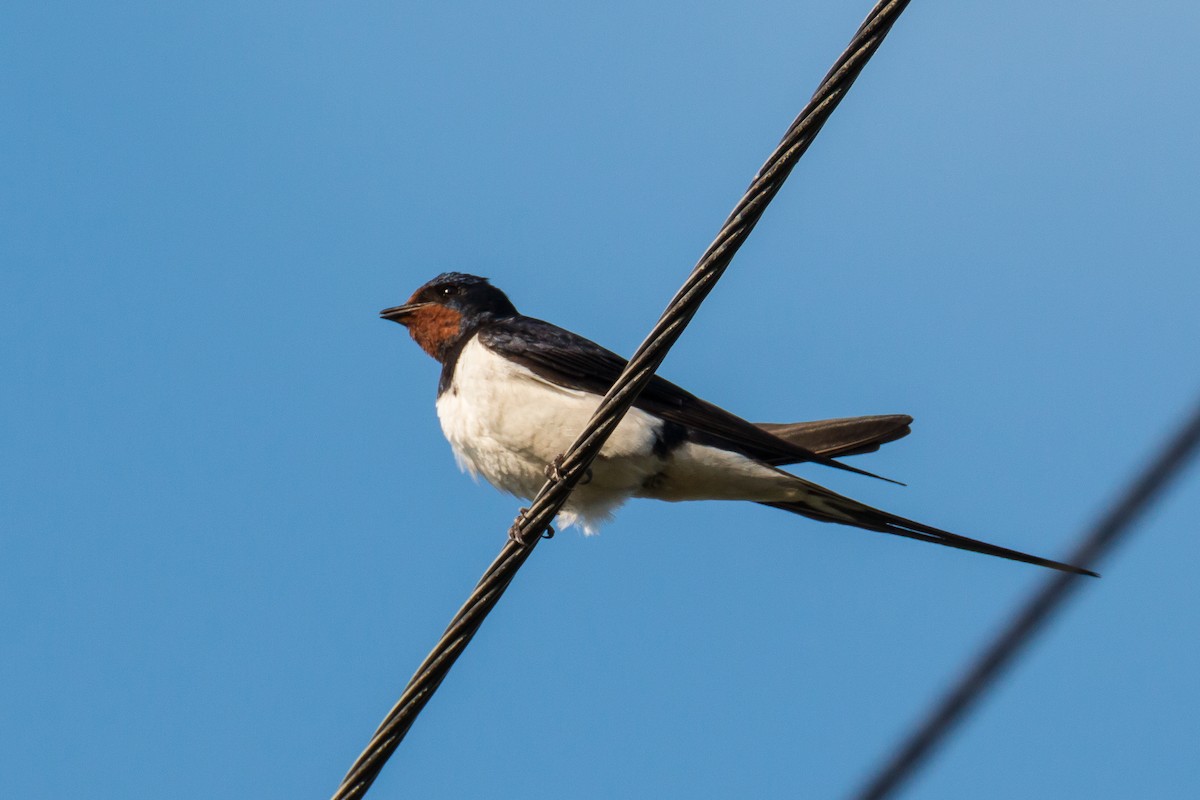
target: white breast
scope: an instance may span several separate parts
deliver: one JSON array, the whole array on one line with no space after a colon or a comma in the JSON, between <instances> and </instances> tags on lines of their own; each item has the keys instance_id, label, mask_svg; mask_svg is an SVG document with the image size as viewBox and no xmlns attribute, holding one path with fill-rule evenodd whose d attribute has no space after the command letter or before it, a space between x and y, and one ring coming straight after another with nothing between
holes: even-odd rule
<instances>
[{"instance_id":1,"label":"white breast","mask_svg":"<svg viewBox=\"0 0 1200 800\"><path fill-rule=\"evenodd\" d=\"M489 350L473 338L460 353L450 385L436 401L440 423L461 467L475 475L481 475L498 488L528 500L545 481L544 467L571 444L599 404L599 395L557 386ZM661 468L663 462L652 452L661 421L639 409L632 409L606 444L593 467L592 479L577 489L560 517L566 526L580 519L587 534L595 531L599 523Z\"/></svg>"}]
</instances>

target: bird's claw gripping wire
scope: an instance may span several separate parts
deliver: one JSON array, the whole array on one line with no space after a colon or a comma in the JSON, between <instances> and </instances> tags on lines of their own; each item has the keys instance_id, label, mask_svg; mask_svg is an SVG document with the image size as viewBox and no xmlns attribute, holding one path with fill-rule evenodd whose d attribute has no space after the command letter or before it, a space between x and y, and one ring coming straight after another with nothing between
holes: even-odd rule
<instances>
[{"instance_id":1,"label":"bird's claw gripping wire","mask_svg":"<svg viewBox=\"0 0 1200 800\"><path fill-rule=\"evenodd\" d=\"M508 538L515 543L523 547L529 544L520 532L523 523L527 521L527 514L529 508L523 507L519 509L519 513L508 531ZM554 537L555 531L553 527L547 526L545 531L542 534L540 538L549 539Z\"/></svg>"},{"instance_id":2,"label":"bird's claw gripping wire","mask_svg":"<svg viewBox=\"0 0 1200 800\"><path fill-rule=\"evenodd\" d=\"M560 483L566 480L566 475L562 470L564 462L564 454L559 453L544 469L544 473L547 478ZM587 485L592 479L593 475L591 466L585 470L582 477L577 484L579 486Z\"/></svg>"},{"instance_id":3,"label":"bird's claw gripping wire","mask_svg":"<svg viewBox=\"0 0 1200 800\"><path fill-rule=\"evenodd\" d=\"M544 472L545 476L555 482L562 482L566 479L562 469L564 462L564 454L560 453L545 467Z\"/></svg>"}]
</instances>

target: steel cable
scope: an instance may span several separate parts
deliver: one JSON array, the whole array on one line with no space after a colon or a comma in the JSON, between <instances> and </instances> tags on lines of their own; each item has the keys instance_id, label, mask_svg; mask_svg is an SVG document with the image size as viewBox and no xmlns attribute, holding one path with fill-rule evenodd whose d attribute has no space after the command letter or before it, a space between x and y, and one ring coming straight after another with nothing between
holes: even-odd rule
<instances>
[{"instance_id":1,"label":"steel cable","mask_svg":"<svg viewBox=\"0 0 1200 800\"><path fill-rule=\"evenodd\" d=\"M1058 573L1049 577L1044 585L1014 617L913 732L901 744L890 758L854 798L858 800L881 800L893 794L929 756L935 748L1021 651L1081 582L1066 574ZM1136 477L1124 494L1089 531L1069 561L1084 567L1094 567L1162 493L1200 447L1200 407L1200 403L1150 464Z\"/></svg>"},{"instance_id":2,"label":"steel cable","mask_svg":"<svg viewBox=\"0 0 1200 800\"><path fill-rule=\"evenodd\" d=\"M410 681L396 705L389 712L332 797L337 800L363 797L419 714L549 526L606 441L647 383L754 227L798 161L883 40L910 0L885 0L874 7L750 185L665 311L601 402L587 426L563 456L559 465L515 524L514 532L521 542L509 540Z\"/></svg>"}]
</instances>

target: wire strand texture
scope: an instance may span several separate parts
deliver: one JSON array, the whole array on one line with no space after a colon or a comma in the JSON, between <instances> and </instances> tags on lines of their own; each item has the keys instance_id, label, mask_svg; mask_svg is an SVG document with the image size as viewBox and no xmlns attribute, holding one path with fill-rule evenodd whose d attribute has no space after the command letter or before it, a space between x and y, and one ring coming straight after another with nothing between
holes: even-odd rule
<instances>
[{"instance_id":1,"label":"wire strand texture","mask_svg":"<svg viewBox=\"0 0 1200 800\"><path fill-rule=\"evenodd\" d=\"M1053 614L1081 583L1068 574L1054 574L1037 591L935 706L919 726L905 739L888 760L855 797L859 800L881 800L894 794L925 760L1051 618ZM1095 524L1082 539L1069 562L1086 567L1094 567L1135 524L1138 519L1163 493L1173 477L1182 470L1200 447L1200 406L1200 402L1158 454L1134 479L1123 495Z\"/></svg>"},{"instance_id":2,"label":"wire strand texture","mask_svg":"<svg viewBox=\"0 0 1200 800\"><path fill-rule=\"evenodd\" d=\"M415 674L333 796L333 800L348 800L364 796L386 762L528 557L604 444L643 389L758 222L765 209L908 4L909 0L882 0L872 10L756 176L686 280L600 404L590 421L562 458L555 475L546 482L516 523L516 539L508 541Z\"/></svg>"}]
</instances>

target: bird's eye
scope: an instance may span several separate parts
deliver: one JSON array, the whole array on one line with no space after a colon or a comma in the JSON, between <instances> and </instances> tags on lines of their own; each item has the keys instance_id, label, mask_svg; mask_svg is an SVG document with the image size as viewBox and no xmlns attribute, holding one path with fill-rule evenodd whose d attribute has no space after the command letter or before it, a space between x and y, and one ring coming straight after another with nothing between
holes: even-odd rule
<instances>
[{"instance_id":1,"label":"bird's eye","mask_svg":"<svg viewBox=\"0 0 1200 800\"><path fill-rule=\"evenodd\" d=\"M441 296L446 298L460 295L462 290L460 286L452 284L440 288Z\"/></svg>"}]
</instances>

